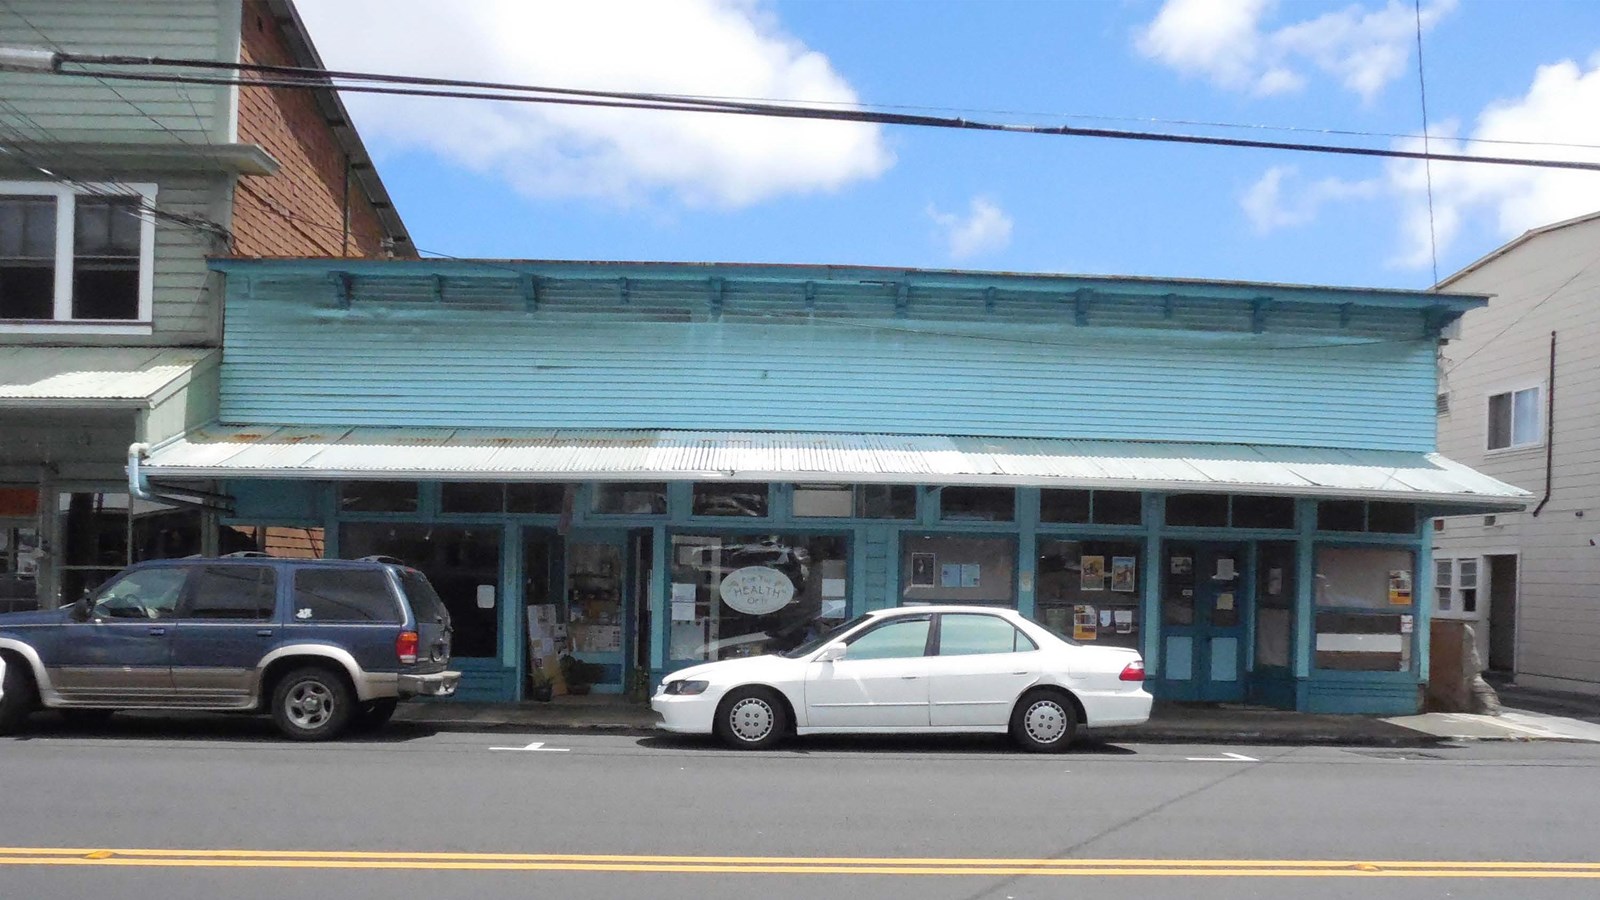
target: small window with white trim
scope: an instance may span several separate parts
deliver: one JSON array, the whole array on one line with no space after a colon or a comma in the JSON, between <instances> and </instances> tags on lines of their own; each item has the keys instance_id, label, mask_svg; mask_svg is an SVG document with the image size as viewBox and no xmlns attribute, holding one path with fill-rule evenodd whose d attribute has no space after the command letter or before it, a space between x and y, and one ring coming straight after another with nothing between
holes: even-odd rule
<instances>
[{"instance_id":1,"label":"small window with white trim","mask_svg":"<svg viewBox=\"0 0 1600 900\"><path fill-rule=\"evenodd\" d=\"M73 186L46 182L0 182L0 327L33 327L55 325L122 325L150 322L152 309L154 221L150 213L157 188L149 184L104 184Z\"/></svg>"},{"instance_id":2,"label":"small window with white trim","mask_svg":"<svg viewBox=\"0 0 1600 900\"><path fill-rule=\"evenodd\" d=\"M1539 404L1541 390L1538 386L1490 395L1488 402L1488 435L1487 450L1510 449L1533 446L1540 443L1541 418Z\"/></svg>"},{"instance_id":3,"label":"small window with white trim","mask_svg":"<svg viewBox=\"0 0 1600 900\"><path fill-rule=\"evenodd\" d=\"M1478 558L1436 559L1435 580L1436 608L1440 613L1470 615L1476 614L1478 607L1478 579L1479 561Z\"/></svg>"}]
</instances>

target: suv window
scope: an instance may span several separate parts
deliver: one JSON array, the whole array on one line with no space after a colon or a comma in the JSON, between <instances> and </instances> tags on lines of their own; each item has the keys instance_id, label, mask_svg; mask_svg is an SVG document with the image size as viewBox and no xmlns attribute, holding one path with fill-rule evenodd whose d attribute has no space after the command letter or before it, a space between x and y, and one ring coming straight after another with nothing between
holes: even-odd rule
<instances>
[{"instance_id":1,"label":"suv window","mask_svg":"<svg viewBox=\"0 0 1600 900\"><path fill-rule=\"evenodd\" d=\"M131 572L104 588L95 599L93 614L100 617L113 618L158 619L170 618L174 614L188 573L185 569L177 567L162 567Z\"/></svg>"},{"instance_id":2,"label":"suv window","mask_svg":"<svg viewBox=\"0 0 1600 900\"><path fill-rule=\"evenodd\" d=\"M449 623L449 614L440 597L425 576L414 570L404 570L401 577L402 585L416 618L419 623L445 624Z\"/></svg>"},{"instance_id":3,"label":"suv window","mask_svg":"<svg viewBox=\"0 0 1600 900\"><path fill-rule=\"evenodd\" d=\"M924 655L932 617L919 616L914 618L898 618L864 632L848 641L847 660L920 657Z\"/></svg>"},{"instance_id":4,"label":"suv window","mask_svg":"<svg viewBox=\"0 0 1600 900\"><path fill-rule=\"evenodd\" d=\"M1034 650L1038 647L1031 639L1010 623L999 617L979 614L943 614L940 618L939 656L994 654Z\"/></svg>"},{"instance_id":5,"label":"suv window","mask_svg":"<svg viewBox=\"0 0 1600 900\"><path fill-rule=\"evenodd\" d=\"M387 574L380 569L358 569L309 567L297 570L294 575L294 596L292 622L400 623L401 619Z\"/></svg>"},{"instance_id":6,"label":"suv window","mask_svg":"<svg viewBox=\"0 0 1600 900\"><path fill-rule=\"evenodd\" d=\"M256 565L201 566L193 575L182 618L210 620L268 621L273 618L276 605L276 573L272 567Z\"/></svg>"}]
</instances>

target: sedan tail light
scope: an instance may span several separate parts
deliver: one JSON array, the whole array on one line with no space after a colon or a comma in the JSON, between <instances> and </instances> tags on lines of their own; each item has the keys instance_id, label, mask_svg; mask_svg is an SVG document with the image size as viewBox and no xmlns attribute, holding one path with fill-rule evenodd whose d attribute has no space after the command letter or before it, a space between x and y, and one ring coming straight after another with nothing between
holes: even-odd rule
<instances>
[{"instance_id":1,"label":"sedan tail light","mask_svg":"<svg viewBox=\"0 0 1600 900\"><path fill-rule=\"evenodd\" d=\"M407 631L399 634L397 638L395 647L397 656L400 663L409 665L418 662L419 636L416 632Z\"/></svg>"},{"instance_id":2,"label":"sedan tail light","mask_svg":"<svg viewBox=\"0 0 1600 900\"><path fill-rule=\"evenodd\" d=\"M1126 682L1142 682L1145 678L1145 669L1142 661L1135 661L1125 666L1119 676L1119 680Z\"/></svg>"}]
</instances>

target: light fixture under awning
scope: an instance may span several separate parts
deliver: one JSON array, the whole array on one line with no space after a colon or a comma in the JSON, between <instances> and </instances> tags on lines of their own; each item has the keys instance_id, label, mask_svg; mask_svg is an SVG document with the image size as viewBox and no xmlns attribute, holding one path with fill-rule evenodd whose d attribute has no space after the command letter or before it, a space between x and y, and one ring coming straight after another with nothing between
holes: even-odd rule
<instances>
[{"instance_id":1,"label":"light fixture under awning","mask_svg":"<svg viewBox=\"0 0 1600 900\"><path fill-rule=\"evenodd\" d=\"M333 428L212 425L154 448L143 468L158 478L259 478L345 480L554 481L715 480L980 485L1229 493L1384 500L1467 507L1463 512L1520 509L1530 494L1433 453L1223 444L865 434L671 431L511 430L379 427Z\"/></svg>"}]
</instances>

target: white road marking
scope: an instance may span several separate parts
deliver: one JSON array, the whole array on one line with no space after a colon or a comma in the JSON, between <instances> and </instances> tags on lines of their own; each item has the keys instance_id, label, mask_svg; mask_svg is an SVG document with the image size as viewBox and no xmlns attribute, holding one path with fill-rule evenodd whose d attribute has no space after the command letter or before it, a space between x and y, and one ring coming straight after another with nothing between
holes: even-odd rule
<instances>
[{"instance_id":1,"label":"white road marking","mask_svg":"<svg viewBox=\"0 0 1600 900\"><path fill-rule=\"evenodd\" d=\"M1259 762L1259 760L1251 757L1236 753L1230 752L1224 752L1222 756L1218 757L1188 757L1187 761L1207 761L1230 762Z\"/></svg>"},{"instance_id":2,"label":"white road marking","mask_svg":"<svg viewBox=\"0 0 1600 900\"><path fill-rule=\"evenodd\" d=\"M553 748L545 747L543 742L533 742L523 747L512 747L496 746L488 748L493 751L511 751L534 752L570 752L568 748Z\"/></svg>"}]
</instances>

